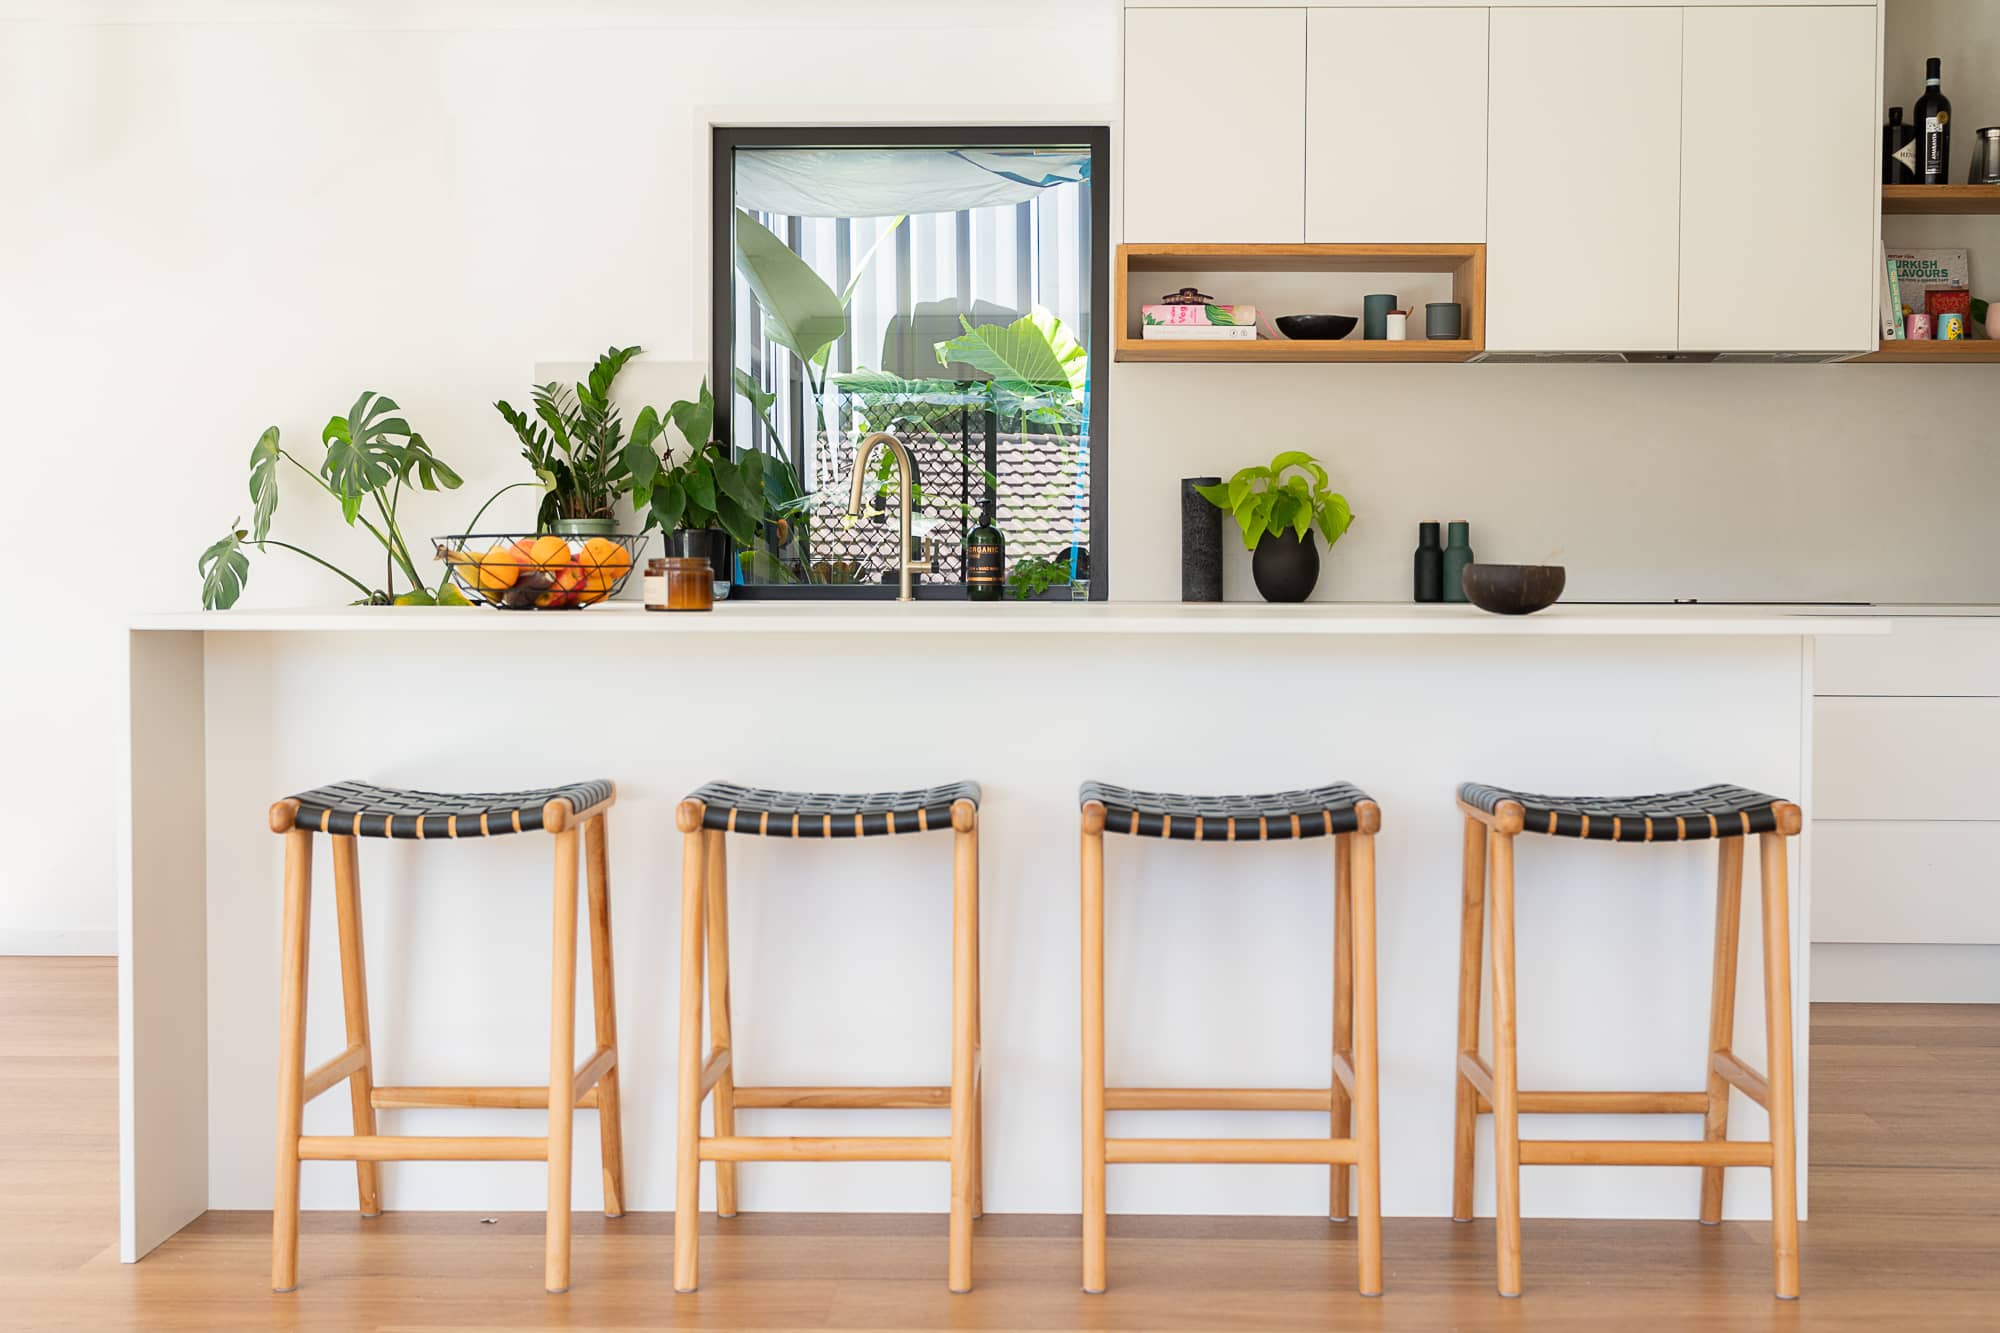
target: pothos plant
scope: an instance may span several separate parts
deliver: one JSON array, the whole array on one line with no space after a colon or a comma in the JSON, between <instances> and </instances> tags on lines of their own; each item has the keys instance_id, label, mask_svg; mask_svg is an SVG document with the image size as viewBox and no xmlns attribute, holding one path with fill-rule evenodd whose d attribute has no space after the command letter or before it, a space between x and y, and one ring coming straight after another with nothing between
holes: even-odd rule
<instances>
[{"instance_id":1,"label":"pothos plant","mask_svg":"<svg viewBox=\"0 0 2000 1333\"><path fill-rule=\"evenodd\" d=\"M641 347L609 348L594 364L585 381L570 386L554 381L533 387L533 417L502 400L493 404L523 444L523 455L546 491L538 515L538 528L546 530L558 519L611 518L615 499L631 486L622 419L610 399L611 388L621 368L642 351Z\"/></svg>"},{"instance_id":2,"label":"pothos plant","mask_svg":"<svg viewBox=\"0 0 2000 1333\"><path fill-rule=\"evenodd\" d=\"M705 379L695 401L676 401L663 416L651 406L644 407L634 420L631 436L623 451L624 466L630 474L633 502L649 529L655 525L668 533L681 529L720 529L746 549L755 542L765 518L764 473L741 460L732 460L727 446L713 438L714 402ZM665 439L668 423L681 434L685 446L677 451Z\"/></svg>"},{"instance_id":3,"label":"pothos plant","mask_svg":"<svg viewBox=\"0 0 2000 1333\"><path fill-rule=\"evenodd\" d=\"M1246 549L1254 551L1264 536L1276 537L1289 530L1302 542L1316 529L1331 547L1351 525L1353 514L1345 497L1330 490L1326 469L1310 455L1297 450L1278 453L1269 465L1245 467L1224 483L1196 487L1199 494L1235 518ZM1283 476L1292 469L1303 475Z\"/></svg>"},{"instance_id":4,"label":"pothos plant","mask_svg":"<svg viewBox=\"0 0 2000 1333\"><path fill-rule=\"evenodd\" d=\"M204 609L228 609L239 599L249 576L248 548L278 547L306 558L340 576L358 591L357 604L467 605L447 579L434 591L425 583L398 522L398 506L407 485L431 491L458 489L462 479L410 428L393 399L365 390L345 415L331 417L321 435L325 453L317 470L309 467L281 445L279 427L271 426L260 437L249 459L252 524L246 529L233 522L229 532L203 552L198 560ZM314 553L268 536L279 500L279 479L287 462L338 502L346 524L364 529L384 549L384 582L377 587ZM410 586L399 594L396 587L399 570Z\"/></svg>"}]
</instances>

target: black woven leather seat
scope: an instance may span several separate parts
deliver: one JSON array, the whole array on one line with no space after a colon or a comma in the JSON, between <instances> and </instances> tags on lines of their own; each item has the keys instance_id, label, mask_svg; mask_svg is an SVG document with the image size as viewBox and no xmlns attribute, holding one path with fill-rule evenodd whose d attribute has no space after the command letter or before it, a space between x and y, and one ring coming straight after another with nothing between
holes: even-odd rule
<instances>
[{"instance_id":1,"label":"black woven leather seat","mask_svg":"<svg viewBox=\"0 0 2000 1333\"><path fill-rule=\"evenodd\" d=\"M1703 840L1779 831L1777 807L1788 803L1767 794L1729 784L1715 784L1693 789L1627 797L1553 796L1468 782L1458 788L1461 801L1487 814L1496 814L1504 801L1518 803L1525 812L1524 832L1594 840L1629 842Z\"/></svg>"},{"instance_id":2,"label":"black woven leather seat","mask_svg":"<svg viewBox=\"0 0 2000 1333\"><path fill-rule=\"evenodd\" d=\"M976 782L961 782L921 789L872 793L800 792L750 787L724 782L710 782L696 789L687 799L704 804L702 828L726 832L791 837L854 837L950 830L952 805L962 800L978 807L982 791Z\"/></svg>"},{"instance_id":3,"label":"black woven leather seat","mask_svg":"<svg viewBox=\"0 0 2000 1333\"><path fill-rule=\"evenodd\" d=\"M334 835L401 838L473 837L542 830L544 805L553 800L564 799L578 812L610 799L615 789L609 780L594 780L561 786L513 792L447 794L381 786L357 781L334 783L296 795L294 827Z\"/></svg>"},{"instance_id":4,"label":"black woven leather seat","mask_svg":"<svg viewBox=\"0 0 2000 1333\"><path fill-rule=\"evenodd\" d=\"M1105 829L1111 832L1194 841L1278 840L1352 833L1360 828L1359 804L1373 802L1362 790L1345 783L1275 793L1242 795L1194 795L1134 790L1098 781L1087 781L1079 788L1079 804L1101 803L1106 809Z\"/></svg>"}]
</instances>

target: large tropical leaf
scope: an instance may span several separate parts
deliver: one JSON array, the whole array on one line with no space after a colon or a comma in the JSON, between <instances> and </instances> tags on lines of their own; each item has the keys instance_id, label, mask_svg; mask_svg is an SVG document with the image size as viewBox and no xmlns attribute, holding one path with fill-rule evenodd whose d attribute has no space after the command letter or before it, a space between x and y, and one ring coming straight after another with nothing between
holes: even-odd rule
<instances>
[{"instance_id":1,"label":"large tropical leaf","mask_svg":"<svg viewBox=\"0 0 2000 1333\"><path fill-rule=\"evenodd\" d=\"M406 481L413 479L426 490L455 489L462 484L462 478L448 465L436 457L420 435L411 434L403 450L403 460L398 474Z\"/></svg>"},{"instance_id":2,"label":"large tropical leaf","mask_svg":"<svg viewBox=\"0 0 2000 1333\"><path fill-rule=\"evenodd\" d=\"M690 447L699 450L713 439L714 401L705 378L700 387L697 399L693 401L679 400L668 409L670 418Z\"/></svg>"},{"instance_id":3,"label":"large tropical leaf","mask_svg":"<svg viewBox=\"0 0 2000 1333\"><path fill-rule=\"evenodd\" d=\"M763 389L745 369L738 367L732 369L732 381L736 391L749 401L753 413L762 423L773 440L780 439L779 433L770 413L777 399L777 394Z\"/></svg>"},{"instance_id":4,"label":"large tropical leaf","mask_svg":"<svg viewBox=\"0 0 2000 1333\"><path fill-rule=\"evenodd\" d=\"M231 531L204 551L198 559L198 569L202 576L202 605L207 610L228 609L238 600L247 582L249 565L243 546L248 532L232 527Z\"/></svg>"},{"instance_id":5,"label":"large tropical leaf","mask_svg":"<svg viewBox=\"0 0 2000 1333\"><path fill-rule=\"evenodd\" d=\"M253 523L251 540L261 544L267 536L278 500L278 465L281 459L278 427L272 426L263 433L254 448L250 459L250 494L253 501Z\"/></svg>"},{"instance_id":6,"label":"large tropical leaf","mask_svg":"<svg viewBox=\"0 0 2000 1333\"><path fill-rule=\"evenodd\" d=\"M364 496L391 483L406 464L404 450L394 437L409 438L409 427L402 418L386 415L397 410L395 401L365 390L346 416L331 417L321 436L328 449L320 474L341 501L344 520L352 526Z\"/></svg>"},{"instance_id":7,"label":"large tropical leaf","mask_svg":"<svg viewBox=\"0 0 2000 1333\"><path fill-rule=\"evenodd\" d=\"M1020 412L1060 412L1079 401L1088 382L1088 354L1056 316L1039 305L1028 314L1008 325L975 325L960 317L966 332L935 347L940 364L962 362L990 376L1003 405Z\"/></svg>"},{"instance_id":8,"label":"large tropical leaf","mask_svg":"<svg viewBox=\"0 0 2000 1333\"><path fill-rule=\"evenodd\" d=\"M838 340L846 328L846 302L797 254L746 211L738 207L735 214L734 249L736 265L763 309L765 334L772 341L787 348L803 361L811 361Z\"/></svg>"}]
</instances>

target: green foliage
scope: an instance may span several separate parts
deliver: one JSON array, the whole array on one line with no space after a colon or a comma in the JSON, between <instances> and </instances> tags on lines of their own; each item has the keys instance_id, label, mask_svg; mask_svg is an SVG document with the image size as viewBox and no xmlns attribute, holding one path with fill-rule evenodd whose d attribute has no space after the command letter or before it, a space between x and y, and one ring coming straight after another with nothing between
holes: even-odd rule
<instances>
[{"instance_id":1,"label":"green foliage","mask_svg":"<svg viewBox=\"0 0 2000 1333\"><path fill-rule=\"evenodd\" d=\"M1328 488L1328 476L1322 465L1308 454L1297 450L1278 453L1268 466L1244 467L1227 482L1197 488L1198 492L1217 507L1231 514L1238 524L1246 549L1254 550L1263 536L1292 529L1301 541L1315 527L1331 547L1349 527L1353 517L1348 501ZM1291 468L1308 475L1282 476Z\"/></svg>"},{"instance_id":2,"label":"green foliage","mask_svg":"<svg viewBox=\"0 0 2000 1333\"><path fill-rule=\"evenodd\" d=\"M727 533L741 548L753 547L763 523L766 506L762 464L730 459L727 446L713 439L714 402L705 380L695 401L676 401L664 416L649 405L638 414L622 456L630 476L634 504L644 516L647 530L657 525L663 530L717 528ZM668 423L679 432L686 446L677 459L665 440Z\"/></svg>"},{"instance_id":3,"label":"green foliage","mask_svg":"<svg viewBox=\"0 0 2000 1333\"><path fill-rule=\"evenodd\" d=\"M585 381L569 386L553 381L533 388L533 416L500 399L493 405L521 441L523 455L546 491L537 524L545 530L555 519L611 517L616 497L630 487L623 422L609 399L618 372L643 349L636 346L610 348L597 359Z\"/></svg>"},{"instance_id":4,"label":"green foliage","mask_svg":"<svg viewBox=\"0 0 2000 1333\"><path fill-rule=\"evenodd\" d=\"M1009 325L973 325L961 315L962 335L936 346L939 364L962 362L991 377L989 390L995 397L995 407L1004 413L1055 425L1075 423L1088 378L1088 354L1056 316L1040 306Z\"/></svg>"},{"instance_id":5,"label":"green foliage","mask_svg":"<svg viewBox=\"0 0 2000 1333\"><path fill-rule=\"evenodd\" d=\"M347 580L367 603L432 604L438 602L421 577L398 522L398 503L406 485L433 491L455 489L463 483L457 472L436 456L400 415L393 399L365 390L345 415L330 418L320 437L326 449L318 469L309 468L283 447L277 426L264 430L249 458L249 492L253 507L253 525L246 530L233 521L229 533L202 552L197 562L204 609L228 609L240 598L249 577L248 546L277 547L305 557ZM381 546L385 557L385 586L381 590L313 553L269 537L279 499L279 479L282 463L290 463L338 503L345 523L365 529ZM399 571L410 587L399 596L394 588Z\"/></svg>"},{"instance_id":6,"label":"green foliage","mask_svg":"<svg viewBox=\"0 0 2000 1333\"><path fill-rule=\"evenodd\" d=\"M1039 557L1027 557L1015 563L1009 573L1009 587L1015 599L1024 600L1039 596L1050 588L1067 584L1072 581L1070 566L1067 562L1059 562Z\"/></svg>"}]
</instances>

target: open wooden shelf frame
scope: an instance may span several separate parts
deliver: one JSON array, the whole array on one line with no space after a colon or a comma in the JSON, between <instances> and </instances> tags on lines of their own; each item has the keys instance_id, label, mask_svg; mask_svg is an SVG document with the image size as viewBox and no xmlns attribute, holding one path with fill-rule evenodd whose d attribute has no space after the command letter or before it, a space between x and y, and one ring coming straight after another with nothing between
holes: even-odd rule
<instances>
[{"instance_id":1,"label":"open wooden shelf frame","mask_svg":"<svg viewBox=\"0 0 2000 1333\"><path fill-rule=\"evenodd\" d=\"M1477 244L1125 244L1117 247L1114 268L1114 360L1156 362L1432 363L1469 361L1484 353L1485 245ZM1369 341L1361 338L1359 330L1339 341L1247 340L1148 340L1127 333L1128 318L1136 312L1129 299L1131 275L1163 272L1261 272L1445 273L1451 276L1452 299L1461 305L1463 338L1452 340ZM1420 311L1411 315L1412 330L1421 333L1423 318Z\"/></svg>"},{"instance_id":2,"label":"open wooden shelf frame","mask_svg":"<svg viewBox=\"0 0 2000 1333\"><path fill-rule=\"evenodd\" d=\"M2000 339L1963 339L1959 340L1900 340L1881 343L1877 351L1852 358L1848 363L1958 365L1989 364L2000 363Z\"/></svg>"},{"instance_id":3,"label":"open wooden shelf frame","mask_svg":"<svg viewBox=\"0 0 2000 1333\"><path fill-rule=\"evenodd\" d=\"M2000 215L2000 185L1883 185L1882 190L1882 206L1885 215Z\"/></svg>"}]
</instances>

